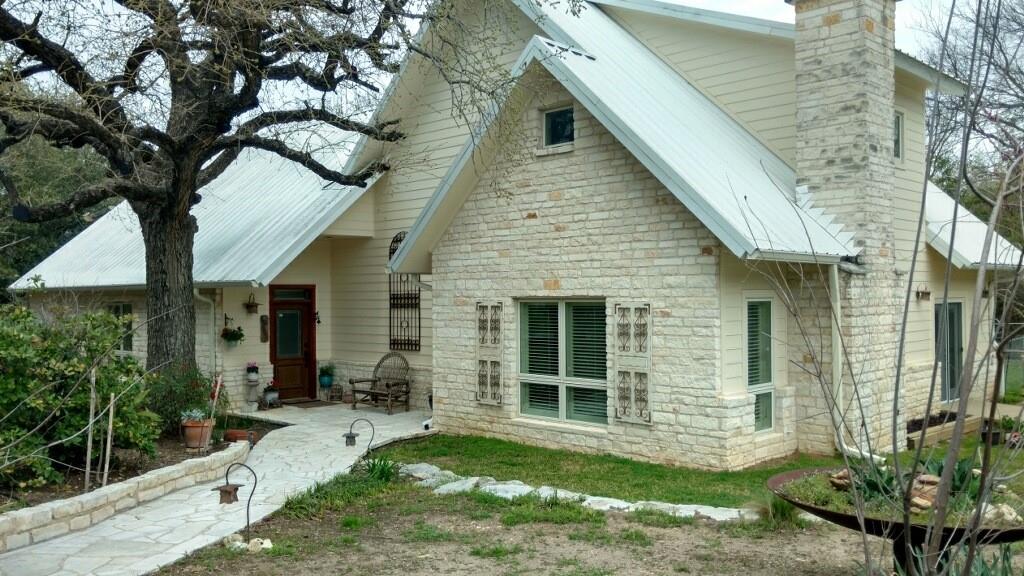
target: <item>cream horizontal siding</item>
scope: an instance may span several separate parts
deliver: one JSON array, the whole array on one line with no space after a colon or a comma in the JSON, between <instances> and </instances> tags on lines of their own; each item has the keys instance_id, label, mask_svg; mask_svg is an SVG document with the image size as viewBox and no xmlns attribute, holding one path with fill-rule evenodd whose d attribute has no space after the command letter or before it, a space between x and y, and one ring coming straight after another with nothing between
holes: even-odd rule
<instances>
[{"instance_id":1,"label":"cream horizontal siding","mask_svg":"<svg viewBox=\"0 0 1024 576\"><path fill-rule=\"evenodd\" d=\"M405 138L399 142L373 147L382 151L391 168L372 190L374 205L374 235L367 239L336 238L332 240L333 298L333 356L335 360L357 366L350 369L367 371L389 348L389 284L385 270L391 238L399 232L408 231L438 187L468 137L468 127L453 106L451 88L432 66L418 59L410 62L388 105L378 116L382 119L398 119ZM489 14L492 19L508 19L507 35L495 49L502 54L494 65L511 67L530 38L540 31L510 4L504 8L489 6L488 10L505 10L501 15ZM423 288L421 292L421 351L403 353L413 366L425 371L431 369L432 325L431 292ZM477 22L480 14L467 15L470 22ZM420 278L429 285L430 276Z\"/></svg>"},{"instance_id":2,"label":"cream horizontal siding","mask_svg":"<svg viewBox=\"0 0 1024 576\"><path fill-rule=\"evenodd\" d=\"M791 164L795 161L795 67L793 44L791 40L771 38L627 10L610 9L609 13L674 69L724 109L784 160Z\"/></svg>"}]
</instances>

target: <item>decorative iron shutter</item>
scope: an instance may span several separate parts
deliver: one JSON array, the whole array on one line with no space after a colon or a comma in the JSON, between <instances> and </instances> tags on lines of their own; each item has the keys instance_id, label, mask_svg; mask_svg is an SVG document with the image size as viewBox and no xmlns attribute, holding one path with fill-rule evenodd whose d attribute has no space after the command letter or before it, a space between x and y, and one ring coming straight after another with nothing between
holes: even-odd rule
<instances>
[{"instance_id":1,"label":"decorative iron shutter","mask_svg":"<svg viewBox=\"0 0 1024 576\"><path fill-rule=\"evenodd\" d=\"M651 305L647 303L620 303L615 305L615 369L616 403L615 416L618 421L646 424L652 424L650 400L652 363L651 348Z\"/></svg>"},{"instance_id":2,"label":"decorative iron shutter","mask_svg":"<svg viewBox=\"0 0 1024 576\"><path fill-rule=\"evenodd\" d=\"M476 397L479 402L484 403L498 405L502 404L502 363L503 321L502 314L503 308L501 302L478 302L476 309L477 338L477 388Z\"/></svg>"}]
</instances>

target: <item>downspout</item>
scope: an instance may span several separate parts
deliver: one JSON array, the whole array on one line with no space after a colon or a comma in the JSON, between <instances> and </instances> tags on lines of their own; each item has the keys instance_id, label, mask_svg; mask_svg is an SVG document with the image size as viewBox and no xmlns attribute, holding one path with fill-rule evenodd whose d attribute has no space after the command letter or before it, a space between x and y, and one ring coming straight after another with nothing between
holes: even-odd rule
<instances>
[{"instance_id":1,"label":"downspout","mask_svg":"<svg viewBox=\"0 0 1024 576\"><path fill-rule=\"evenodd\" d=\"M214 377L217 373L217 352L216 329L216 309L214 300L201 294L198 289L194 289L194 299L207 303L210 310L210 334L211 338L210 343L211 347L210 360L210 368L209 377Z\"/></svg>"},{"instance_id":2,"label":"downspout","mask_svg":"<svg viewBox=\"0 0 1024 576\"><path fill-rule=\"evenodd\" d=\"M844 421L842 417L841 409L844 404L843 383L843 349L841 333L842 309L840 293L839 268L837 264L829 265L829 285L833 318L831 323L832 369L833 395L835 405L832 414L835 433L835 440L838 450L845 455L866 460L871 459L875 464L880 465L884 463L884 458L863 451L857 448L846 446L843 431Z\"/></svg>"}]
</instances>

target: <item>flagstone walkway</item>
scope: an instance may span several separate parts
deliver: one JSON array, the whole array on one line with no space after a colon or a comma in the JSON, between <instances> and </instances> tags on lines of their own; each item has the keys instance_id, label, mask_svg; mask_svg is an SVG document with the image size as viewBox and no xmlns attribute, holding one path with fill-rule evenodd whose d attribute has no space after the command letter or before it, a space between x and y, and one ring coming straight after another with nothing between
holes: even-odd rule
<instances>
[{"instance_id":1,"label":"flagstone walkway","mask_svg":"<svg viewBox=\"0 0 1024 576\"><path fill-rule=\"evenodd\" d=\"M113 576L145 574L243 529L245 525L245 503L252 485L252 475L239 466L231 473L231 481L246 485L239 490L239 502L220 506L217 493L210 491L224 480L183 489L116 515L87 529L0 555L0 576L86 575ZM365 422L356 423L355 430L359 435L356 447L345 447L342 435L356 418L369 418L376 428L374 445L423 434L422 423L428 416L421 412L397 413L391 416L372 409L353 411L348 405L307 408L288 406L258 415L291 425L268 433L253 449L245 462L257 472L259 481L252 501L251 518L253 523L279 509L288 497L347 470L366 451L371 429Z\"/></svg>"}]
</instances>

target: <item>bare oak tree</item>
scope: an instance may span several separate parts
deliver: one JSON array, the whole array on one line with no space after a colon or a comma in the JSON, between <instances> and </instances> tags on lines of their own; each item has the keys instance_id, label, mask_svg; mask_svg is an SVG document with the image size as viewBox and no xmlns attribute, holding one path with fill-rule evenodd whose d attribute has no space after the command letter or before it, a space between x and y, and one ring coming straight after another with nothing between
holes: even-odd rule
<instances>
[{"instance_id":1,"label":"bare oak tree","mask_svg":"<svg viewBox=\"0 0 1024 576\"><path fill-rule=\"evenodd\" d=\"M160 318L149 327L147 360L151 367L173 361L194 364L193 242L198 226L190 210L202 199L198 191L219 176L245 149L258 149L291 160L332 183L360 186L388 165L377 162L347 173L310 144L309 130L320 131L320 143L335 143L354 133L382 142L402 139L396 119L372 120L376 96L399 67L403 56L412 51L437 68L464 100L466 93L496 94L500 75L461 56L467 31L452 3L404 0L24 0L0 2L0 118L3 128L0 155L36 135L57 148L91 148L105 159L107 174L100 182L82 187L63 200L36 206L20 196L14 181L0 169L0 177L18 221L44 223L117 197L125 199L139 218L145 246L148 313ZM436 39L429 51L416 42L416 31L429 25Z\"/></svg>"}]
</instances>

